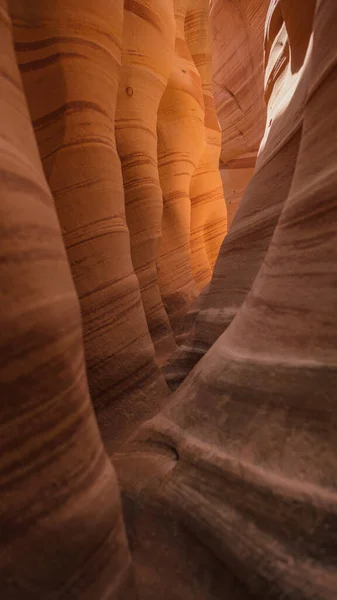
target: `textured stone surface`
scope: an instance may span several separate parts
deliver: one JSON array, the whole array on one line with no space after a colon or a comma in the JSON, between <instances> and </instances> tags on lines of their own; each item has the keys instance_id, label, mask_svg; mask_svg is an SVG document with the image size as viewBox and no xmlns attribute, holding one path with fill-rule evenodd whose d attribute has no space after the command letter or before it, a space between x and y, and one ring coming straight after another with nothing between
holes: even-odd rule
<instances>
[{"instance_id":1,"label":"textured stone surface","mask_svg":"<svg viewBox=\"0 0 337 600\"><path fill-rule=\"evenodd\" d=\"M148 329L137 278L134 272L130 250L130 239L125 214L123 180L115 143L114 122L122 44L123 0L114 1L112 12L110 0L100 0L94 4L80 0L65 0L55 3L33 0L28 4L21 0L11 0L10 6L14 27L15 47L46 177L53 195L82 312L85 350L90 390L101 428L106 437L116 440L128 432L147 413L148 417L159 407L159 399L165 397L165 383L158 373L153 345Z\"/></svg>"},{"instance_id":2,"label":"textured stone surface","mask_svg":"<svg viewBox=\"0 0 337 600\"><path fill-rule=\"evenodd\" d=\"M203 92L199 73L193 61L190 49L185 37L185 28L188 11L192 5L191 0L176 0L175 5L175 47L173 65L168 84L161 101L158 116L158 151L159 173L163 196L162 239L159 266L159 283L164 303L169 315L176 339L180 341L182 317L198 294L198 288L193 276L191 261L190 242L191 214L190 188L191 180L202 154L205 141Z\"/></svg>"},{"instance_id":3,"label":"textured stone surface","mask_svg":"<svg viewBox=\"0 0 337 600\"><path fill-rule=\"evenodd\" d=\"M271 0L264 32L266 125L253 176L220 251L210 283L203 288L210 274L226 217L216 166L219 140L210 93L206 2L179 0L174 4L136 0L124 4L125 25L122 42L122 2L71 2L9 1L16 55L5 0L0 0L0 173L1 177L0 320L0 487L0 587L3 600L63 599L68 600L249 600L332 600L337 588L336 390L337 140L337 6L333 0L299 0ZM223 58L224 79L235 72L244 87L251 74L240 74L243 29L261 38L262 2L222 2L231 32ZM164 62L148 55L166 10L167 28L163 46L171 66L157 75ZM146 141L155 137L154 118L144 111L144 80L147 76L153 91L151 100L158 109L159 152ZM181 341L194 320L193 328L179 351L161 371L157 368L176 341ZM100 219L117 220L122 229L97 229L96 209ZM86 381L84 347L91 392L106 449L102 445ZM118 487L106 450L111 454L122 492L124 523L121 514ZM253 102L246 120L247 139L253 139ZM178 390L168 398L162 372ZM132 136L131 118L148 134ZM116 102L118 146L124 173L116 151L114 121ZM228 106L228 142L235 115ZM262 93L255 78L257 106ZM143 190L144 178L150 178L147 196ZM161 189L163 197L160 233Z\"/></svg>"},{"instance_id":4,"label":"textured stone surface","mask_svg":"<svg viewBox=\"0 0 337 600\"><path fill-rule=\"evenodd\" d=\"M207 1L178 0L175 4L175 47L173 65L168 84L161 101L158 114L158 161L160 181L163 194L162 238L159 265L159 283L162 296L177 342L181 342L190 325L190 320L184 318L190 306L198 296L199 289L208 283L213 265L222 239L226 232L226 210L218 172L219 140L218 126L215 122L213 102L210 82L211 60L209 52L208 18Z\"/></svg>"},{"instance_id":5,"label":"textured stone surface","mask_svg":"<svg viewBox=\"0 0 337 600\"><path fill-rule=\"evenodd\" d=\"M269 0L210 0L210 20L212 43L213 71L213 86L216 108L222 131L222 140L220 169L228 211L228 226L230 227L244 191L253 173L257 154L265 123L265 106L263 98L263 31Z\"/></svg>"},{"instance_id":6,"label":"textured stone surface","mask_svg":"<svg viewBox=\"0 0 337 600\"><path fill-rule=\"evenodd\" d=\"M205 142L202 154L191 181L190 191L191 209L191 258L193 275L199 289L203 289L209 282L219 250L222 241L227 228L227 218L221 179L218 166L221 143L221 133L215 110L212 88L212 65L210 48L211 44L209 22L209 0L201 0L193 3L191 10L187 13L185 25L186 39L195 65L199 72L202 86L205 116L204 120L205 130Z\"/></svg>"},{"instance_id":7,"label":"textured stone surface","mask_svg":"<svg viewBox=\"0 0 337 600\"><path fill-rule=\"evenodd\" d=\"M160 101L166 88L173 64L175 29L174 8L172 0L158 0L151 3L143 0L137 2L126 0L124 4L124 25L122 62L116 118L116 134L118 150L122 165L125 196L126 213L130 236L132 260L140 285L143 303L149 329L161 363L175 348L173 333L162 300L158 283L157 264L160 250L163 198L159 180L157 153L157 115Z\"/></svg>"},{"instance_id":8,"label":"textured stone surface","mask_svg":"<svg viewBox=\"0 0 337 600\"><path fill-rule=\"evenodd\" d=\"M269 107L272 123L261 147L257 168L242 205L249 203L255 186L256 209L246 223L247 246L243 235L236 246L246 249L247 268L253 269L250 233L260 201L258 182L266 181L268 169L275 170L274 160L279 157L279 170L286 173L280 184L276 176L269 180L270 199L278 192L277 206L272 203L269 211L280 215L269 227L272 231L265 249L258 249L260 267L233 320L190 374L162 413L141 428L130 452L116 458L124 490L127 524L142 598L188 599L241 598L328 600L335 597L337 585L336 556L337 533L336 428L335 402L337 378L336 323L337 207L337 116L335 99L337 91L337 48L336 44L337 6L333 0L319 0L313 24L314 2L307 2L305 20L301 13L302 2L272 2L267 22L266 50L271 73L267 66L266 91L270 91ZM247 270L242 258L236 267L244 281ZM170 556L172 546L180 558L178 566ZM232 261L229 253L223 267ZM223 279L222 297L227 295ZM174 580L174 591L168 586Z\"/></svg>"},{"instance_id":9,"label":"textured stone surface","mask_svg":"<svg viewBox=\"0 0 337 600\"><path fill-rule=\"evenodd\" d=\"M266 39L265 50L266 70L265 93L268 104L268 112L264 137L262 141L254 176L249 185L235 217L231 228L222 245L208 293L200 299L198 313L192 329L185 342L165 366L165 372L171 388L177 387L198 360L204 355L233 319L250 289L264 259L292 181L300 141L304 102L307 91L308 69L305 62L305 54L301 54L302 61L297 71L293 73L289 59L289 44L284 23L279 29L272 27L277 14L278 7L274 12L270 11L266 25ZM310 22L306 32L304 23L300 30L307 45L310 33Z\"/></svg>"},{"instance_id":10,"label":"textured stone surface","mask_svg":"<svg viewBox=\"0 0 337 600\"><path fill-rule=\"evenodd\" d=\"M97 598L134 600L135 595L131 588L131 562L126 542L115 475L100 439L87 386L79 306L52 197L45 180L15 58L6 3L0 0L0 169L1 187L0 220L0 295L1 303L0 326L0 370L1 392L0 415L0 483L1 492L0 579L1 599L33 600L51 598Z\"/></svg>"},{"instance_id":11,"label":"textured stone surface","mask_svg":"<svg viewBox=\"0 0 337 600\"><path fill-rule=\"evenodd\" d=\"M190 181L205 144L204 106L200 75L189 53L188 72L183 73L183 84L192 85L192 96L179 88L170 92L176 76L182 76L176 62L184 40L184 24L189 4L174 7L173 2L129 2L115 1L101 0L94 5L74 0L52 4L34 0L28 5L21 0L11 0L10 9L14 27L15 48L45 174L53 195L82 312L85 350L90 390L101 430L109 445L121 442L140 422L155 413L165 401L168 389L158 368L176 348L169 316L178 336L188 328L189 320L181 322L199 292L191 266L191 246L195 250L196 229L205 261L197 267L206 274L200 284L208 283L217 250L226 231L224 200L220 189L213 195L214 181L217 177L217 148L207 168L215 171L213 178L203 183L203 199L210 197L209 205L191 230ZM168 115L159 116L160 138L170 145L175 158L172 165L169 155L164 166L159 161L162 181L160 187L157 154L157 116L160 100L171 102ZM193 167L184 142L193 138L195 94L197 98L199 147ZM203 38L198 42L199 23L207 30L208 15L203 1L200 18L189 26L196 54L203 46ZM178 190L178 202L172 218L169 197L175 196L175 185ZM185 108L182 99L191 98L192 105ZM181 186L185 186L186 200L179 196ZM184 247L179 246L181 229L184 233ZM210 68L209 53L203 62ZM180 175L187 165L191 173ZM213 140L208 133L209 149ZM212 99L208 88L208 105ZM192 155L196 150L190 141ZM115 124L119 155L116 148ZM160 282L157 271L160 266Z\"/></svg>"}]
</instances>

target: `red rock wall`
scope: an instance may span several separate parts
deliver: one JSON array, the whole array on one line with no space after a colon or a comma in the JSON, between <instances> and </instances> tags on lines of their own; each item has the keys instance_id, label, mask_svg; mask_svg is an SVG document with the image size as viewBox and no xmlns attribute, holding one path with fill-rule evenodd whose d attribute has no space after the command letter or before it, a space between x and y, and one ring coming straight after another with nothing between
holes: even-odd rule
<instances>
[{"instance_id":1,"label":"red rock wall","mask_svg":"<svg viewBox=\"0 0 337 600\"><path fill-rule=\"evenodd\" d=\"M164 307L159 287L157 266L161 241L163 204L163 196L159 179L157 153L157 117L159 105L166 88L173 64L175 25L173 1L139 2L128 0L124 2L124 19L122 61L116 116L116 132L117 146L122 166L127 224L130 232L131 253L133 265L139 282L143 304L149 330L156 349L156 354L161 363L176 347L168 316Z\"/></svg>"},{"instance_id":2,"label":"red rock wall","mask_svg":"<svg viewBox=\"0 0 337 600\"><path fill-rule=\"evenodd\" d=\"M202 86L205 115L204 121L205 129L205 142L202 155L191 181L190 191L191 205L191 254L193 274L199 289L203 289L208 283L226 230L226 221L227 217L219 168L219 159L221 144L221 133L215 110L212 85L211 40L209 22L209 2L205 0L193 3L193 9L187 14L185 26L186 36L193 60L199 72Z\"/></svg>"},{"instance_id":3,"label":"red rock wall","mask_svg":"<svg viewBox=\"0 0 337 600\"><path fill-rule=\"evenodd\" d=\"M210 19L212 43L213 71L213 90L217 112L222 132L220 170L228 213L228 226L230 227L244 192L253 174L257 155L264 128L266 115L263 94L263 32L269 0L239 0L235 2L228 0L210 0Z\"/></svg>"},{"instance_id":4,"label":"red rock wall","mask_svg":"<svg viewBox=\"0 0 337 600\"><path fill-rule=\"evenodd\" d=\"M237 211L230 230L223 242L207 294L200 298L198 313L192 329L185 343L165 366L165 374L170 386L174 388L179 385L191 369L210 348L232 321L250 289L259 270L269 246L293 177L300 140L299 123L302 114L306 91L305 83L302 79L308 76L304 63L305 53L301 50L302 64L293 73L289 55L289 44L285 24L277 29L277 25L273 28L269 25L270 11L266 23L265 50L265 97L267 104L267 116L264 135L257 160L254 176L249 185ZM304 43L308 44L310 20L306 32L304 22L301 31ZM272 25L277 18L273 14Z\"/></svg>"},{"instance_id":5,"label":"red rock wall","mask_svg":"<svg viewBox=\"0 0 337 600\"><path fill-rule=\"evenodd\" d=\"M121 59L123 20L123 0L115 1L113 12L109 0L100 0L96 3L68 0L50 4L40 0L32 0L29 5L19 0L11 0L10 5L14 28L15 48L46 178L52 192L81 308L88 375L91 394L102 431L108 438L116 440L129 430L129 424L143 416L144 406L138 408L139 388L146 382L157 385L156 391L147 393L148 414L158 406L158 396L165 396L165 384L158 374L153 344L148 329L137 277L134 272L130 250L130 237L126 219L122 173L115 140L115 114Z\"/></svg>"},{"instance_id":6,"label":"red rock wall","mask_svg":"<svg viewBox=\"0 0 337 600\"><path fill-rule=\"evenodd\" d=\"M337 4L332 0L320 0L307 3L305 19L301 0L272 1L266 24L266 96L268 100L268 122L255 171L221 251L210 286L204 297L202 338L208 349L195 345L194 350L204 354L162 412L138 431L139 446L134 442L129 454L115 457L122 484L129 536L133 546L138 585L146 599L172 598L172 584L174 580L174 598L188 600L234 599L333 599L337 585L335 563L337 491L336 469L337 449L335 393L337 382L336 318L337 236L337 105ZM145 474L137 478L136 468Z\"/></svg>"},{"instance_id":7,"label":"red rock wall","mask_svg":"<svg viewBox=\"0 0 337 600\"><path fill-rule=\"evenodd\" d=\"M191 226L191 207L190 192L191 180L200 159L205 142L204 120L205 116L202 87L199 73L194 63L185 33L187 15L192 4L191 0L176 0L175 5L175 45L173 65L169 80L159 108L158 119L158 153L160 181L163 193L162 239L159 266L159 283L163 300L178 342L179 340L181 318L198 295L198 288L193 275L191 260L190 238Z\"/></svg>"},{"instance_id":8,"label":"red rock wall","mask_svg":"<svg viewBox=\"0 0 337 600\"><path fill-rule=\"evenodd\" d=\"M125 2L108 2L101 0L94 6L74 0L54 5L35 0L28 6L21 0L10 0L16 52L45 174L53 196L82 312L85 348L90 390L101 429L106 440L121 440L142 420L158 409L168 390L158 368L172 353L188 325L184 317L202 285L208 282L220 242L226 231L225 208L220 187L213 195L214 179L218 178L216 149L206 168L210 174L203 183L203 196L191 205L204 204L206 197L211 198L202 214L194 209L192 229L190 189L191 180L205 146L205 114L202 83L185 38L185 21L193 12L188 2L178 4L157 2L150 9L147 2ZM198 34L201 25L207 29L208 15L203 2L201 17L189 27L194 51L199 57L205 41ZM193 273L192 259L198 254L198 266ZM209 71L210 54L204 60ZM207 147L211 147L212 140L208 133ZM209 88L206 102L212 102ZM160 135L157 149L157 126Z\"/></svg>"},{"instance_id":9,"label":"red rock wall","mask_svg":"<svg viewBox=\"0 0 337 600\"><path fill-rule=\"evenodd\" d=\"M1 489L0 586L2 599L73 598L117 598L134 599L130 555L128 551L115 475L101 442L87 384L79 304L72 279L52 196L45 179L15 57L10 20L4 0L0 0L0 157L1 169L0 238L0 296L1 300L0 335L0 485Z\"/></svg>"},{"instance_id":10,"label":"red rock wall","mask_svg":"<svg viewBox=\"0 0 337 600\"><path fill-rule=\"evenodd\" d=\"M0 488L0 587L3 600L50 598L97 600L197 600L248 599L331 600L337 587L335 564L337 495L335 390L337 385L336 322L337 207L336 196L337 7L334 0L308 0L304 14L302 0L271 0L264 31L264 95L268 116L253 175L218 256L210 283L198 293L210 275L226 215L217 170L219 140L210 93L210 68L205 3L177 0L176 4L131 0L122 7L121 2L22 2L0 0L0 176L2 180L0 271ZM225 2L229 24L237 23L237 34L226 44L227 59L213 51L213 59L233 74L249 35L260 36L262 4ZM247 139L254 140L253 102L247 101ZM152 56L164 20L168 20L163 39L163 59ZM185 341L167 366L158 367L181 340ZM150 89L149 106L158 107L158 120L143 109ZM237 76L249 98L252 92L239 68ZM115 475L107 451L115 466L122 495L123 518ZM228 107L228 132L239 116ZM169 397L163 376L178 390ZM153 145L156 121L158 146ZM256 105L262 100L257 88Z\"/></svg>"}]
</instances>

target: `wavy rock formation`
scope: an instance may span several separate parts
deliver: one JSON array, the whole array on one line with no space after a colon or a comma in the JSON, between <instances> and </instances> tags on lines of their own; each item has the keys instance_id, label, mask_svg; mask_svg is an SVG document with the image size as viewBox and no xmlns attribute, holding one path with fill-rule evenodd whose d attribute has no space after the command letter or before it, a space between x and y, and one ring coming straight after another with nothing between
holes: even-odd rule
<instances>
[{"instance_id":1,"label":"wavy rock formation","mask_svg":"<svg viewBox=\"0 0 337 600\"><path fill-rule=\"evenodd\" d=\"M157 115L160 101L165 90L172 69L174 48L175 26L173 0L158 0L154 2L126 0L124 4L124 20L122 61L116 117L116 135L118 151L122 163L125 198L126 214L130 235L132 262L139 281L148 327L155 345L157 358L162 362L175 350L174 338L167 314L162 301L158 283L157 264L159 256L163 207L163 197L159 179L157 153Z\"/></svg>"},{"instance_id":2,"label":"wavy rock formation","mask_svg":"<svg viewBox=\"0 0 337 600\"><path fill-rule=\"evenodd\" d=\"M44 176L15 58L9 18L5 1L0 0L0 135L1 187L0 220L1 241L0 254L0 295L2 307L0 317L0 370L1 392L0 417L0 485L1 489L0 584L2 600L30 600L53 598L108 598L134 600L130 557L127 547L115 475L100 439L87 385L79 305L71 275L53 200Z\"/></svg>"},{"instance_id":3,"label":"wavy rock formation","mask_svg":"<svg viewBox=\"0 0 337 600\"><path fill-rule=\"evenodd\" d=\"M158 159L160 180L163 196L162 240L159 267L159 281L162 297L178 342L182 334L182 318L190 305L197 297L198 291L192 272L190 244L191 216L190 186L192 177L200 159L205 141L203 92L199 73L194 63L185 36L185 25L188 11L192 6L192 0L175 0L176 35L173 68L164 94L160 104L158 116Z\"/></svg>"},{"instance_id":4,"label":"wavy rock formation","mask_svg":"<svg viewBox=\"0 0 337 600\"><path fill-rule=\"evenodd\" d=\"M147 0L125 0L122 41L123 2L29 1L0 0L0 169L2 200L0 207L0 396L0 600L279 600L332 600L337 590L337 435L335 402L337 382L337 107L337 6L335 0L307 0L304 12L302 0L271 0L270 5L258 0L212 2L213 56L221 121L228 152L227 173L235 170L243 189L245 156L256 153L262 116L261 35L264 16L264 98L268 116L253 175L218 256L210 283L200 291L209 278L225 224L225 210L216 167L220 142L211 101L206 1L178 0L173 4ZM163 369L157 367L176 342L184 343ZM164 56L153 57L160 29ZM180 387L168 397L164 374L173 388ZM108 453L117 472L123 507L122 514L117 481ZM143 110L146 97L154 112ZM115 144L115 123L122 168Z\"/></svg>"},{"instance_id":5,"label":"wavy rock formation","mask_svg":"<svg viewBox=\"0 0 337 600\"><path fill-rule=\"evenodd\" d=\"M131 447L115 459L123 486L126 520L141 598L202 600L228 598L328 600L335 597L337 586L336 554L337 534L337 435L335 401L337 380L336 319L337 244L337 107L337 47L336 42L337 6L334 0L318 0L314 18L315 1L308 2L304 19L301 1L273 0L266 27L266 52L271 70L266 71L266 92L270 91L269 110L275 116L261 148L256 172L244 199L244 206L255 187L256 209L247 221L254 227L254 213L259 212L259 180L266 181L268 169L275 173L275 159L279 155L279 171L288 170L279 194L277 177L269 180L270 199L278 194L279 215L250 291L228 327L186 379L162 413L141 428ZM242 236L239 245L245 248L249 266L251 259L250 241ZM289 174L289 161L295 167ZM277 212L272 203L270 213ZM244 278L246 268L239 271Z\"/></svg>"},{"instance_id":6,"label":"wavy rock formation","mask_svg":"<svg viewBox=\"0 0 337 600\"><path fill-rule=\"evenodd\" d=\"M159 283L161 293L177 342L181 343L193 321L194 311L189 309L198 296L200 290L208 283L221 242L226 232L226 211L218 168L219 146L219 129L216 121L211 86L211 57L209 51L208 18L208 1L175 0L176 39L173 66L170 77L159 107L158 118L158 161L160 181L163 194L162 238L159 266Z\"/></svg>"},{"instance_id":7,"label":"wavy rock formation","mask_svg":"<svg viewBox=\"0 0 337 600\"><path fill-rule=\"evenodd\" d=\"M210 19L212 43L213 73L213 88L217 112L222 131L222 141L220 170L228 212L228 227L230 227L244 191L253 174L257 154L265 123L265 107L263 97L263 31L269 0L210 0Z\"/></svg>"},{"instance_id":8,"label":"wavy rock formation","mask_svg":"<svg viewBox=\"0 0 337 600\"><path fill-rule=\"evenodd\" d=\"M212 88L212 70L210 46L209 15L209 0L200 0L193 3L193 8L187 13L185 25L185 36L195 65L199 71L203 93L205 116L204 120L205 132L205 144L201 158L192 178L190 188L191 212L191 259L193 276L199 288L203 289L209 282L222 241L227 230L227 212L223 194L222 183L219 171L219 158L221 146L221 133L215 110Z\"/></svg>"},{"instance_id":9,"label":"wavy rock formation","mask_svg":"<svg viewBox=\"0 0 337 600\"><path fill-rule=\"evenodd\" d=\"M277 13L281 11L279 3L273 12L269 11L266 23L265 58L266 63L265 88L265 96L267 103L267 117L265 133L262 141L253 179L250 183L234 219L232 226L222 245L208 293L200 299L198 312L191 332L179 350L165 366L165 374L170 387L174 389L180 384L192 368L211 347L232 321L250 289L265 257L285 200L288 194L294 172L300 139L300 131L307 86L308 69L305 60L306 55L302 50L298 63L298 69L293 72L290 57L289 43L285 23L281 25L283 17ZM312 12L307 9L308 21L306 31L304 22L300 32L306 49L309 41ZM297 46L292 50L296 57Z\"/></svg>"},{"instance_id":10,"label":"wavy rock formation","mask_svg":"<svg viewBox=\"0 0 337 600\"><path fill-rule=\"evenodd\" d=\"M84 331L84 340L90 390L101 428L107 439L116 441L147 415L158 409L161 398L165 398L165 383L158 373L153 345L148 329L137 279L132 265L129 234L126 222L122 174L115 144L114 118L121 58L123 13L123 0L115 1L112 13L110 0L101 0L94 4L80 0L61 0L56 3L33 0L28 4L23 0L10 0L9 4L14 26L15 47L46 177L54 198L75 285L80 301Z\"/></svg>"}]
</instances>

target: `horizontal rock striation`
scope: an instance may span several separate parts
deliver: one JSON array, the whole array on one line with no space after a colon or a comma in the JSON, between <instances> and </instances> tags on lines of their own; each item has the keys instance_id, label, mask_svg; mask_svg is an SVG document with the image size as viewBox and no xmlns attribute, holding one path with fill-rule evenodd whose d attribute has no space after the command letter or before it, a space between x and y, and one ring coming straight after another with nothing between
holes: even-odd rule
<instances>
[{"instance_id":1,"label":"horizontal rock striation","mask_svg":"<svg viewBox=\"0 0 337 600\"><path fill-rule=\"evenodd\" d=\"M269 11L266 23L265 48L266 71L265 80L265 95L267 102L267 116L265 132L260 148L254 175L246 191L229 232L223 242L207 294L200 298L199 307L193 328L185 342L165 366L165 374L170 387L174 389L181 383L188 373L225 330L237 313L250 289L265 257L292 181L301 137L301 130L309 69L305 54L301 49L301 58L298 62L298 70L293 72L290 60L290 43L279 3L273 11ZM304 22L301 28L301 34L308 48L311 24L309 20L306 29ZM296 46L292 52L296 53Z\"/></svg>"},{"instance_id":2,"label":"horizontal rock striation","mask_svg":"<svg viewBox=\"0 0 337 600\"><path fill-rule=\"evenodd\" d=\"M153 344L147 325L138 280L134 271L130 249L130 236L126 220L122 174L115 139L115 114L121 58L123 23L123 0L114 1L114 12L108 0L101 0L94 4L75 0L47 3L42 0L32 0L29 5L19 0L11 0L9 4L14 27L15 48L46 178L52 192L82 313L86 361L91 395L102 432L108 440L120 441L144 416L144 410L148 417L159 407L159 398L165 398L166 386L158 371Z\"/></svg>"},{"instance_id":3,"label":"horizontal rock striation","mask_svg":"<svg viewBox=\"0 0 337 600\"><path fill-rule=\"evenodd\" d=\"M174 580L174 599L246 598L333 599L337 584L336 562L337 526L336 434L335 393L337 381L336 323L337 205L336 199L337 119L335 100L337 89L336 4L331 0L308 3L306 18L302 19L300 2L272 1L267 20L265 43L270 68L278 61L277 75L266 79L271 125L260 149L256 170L235 220L238 225L254 190L257 213L260 199L258 181L264 181L270 168L275 178L269 180L269 198L277 197L278 218L268 224L272 231L250 287L229 324L185 380L162 413L141 427L129 448L115 459L122 483L126 515L139 586L145 598L171 598L169 586ZM279 186L275 166L277 156L286 175ZM252 262L248 227L246 253L248 267ZM242 262L237 282L246 277L246 266ZM180 567L168 555L174 547ZM155 578L157 572L166 572L167 580ZM223 268L233 260L229 253ZM222 296L228 295L223 284ZM272 203L270 213L277 212ZM149 522L154 523L149 535Z\"/></svg>"},{"instance_id":4,"label":"horizontal rock striation","mask_svg":"<svg viewBox=\"0 0 337 600\"><path fill-rule=\"evenodd\" d=\"M72 279L53 200L44 175L15 58L10 22L5 1L0 0L0 153L1 169L0 238L0 295L2 308L0 316L0 380L1 384L0 423L0 486L1 490L0 583L2 599L33 600L51 598L106 598L134 600L135 594L132 581L131 558L128 550L115 475L100 438L87 384L79 304Z\"/></svg>"},{"instance_id":5,"label":"horizontal rock striation","mask_svg":"<svg viewBox=\"0 0 337 600\"><path fill-rule=\"evenodd\" d=\"M0 169L2 201L0 205L0 490L0 600L280 600L332 600L337 590L337 436L335 402L337 383L337 170L337 4L331 0L293 0L234 0L208 0L169 0L81 1L0 0ZM240 194L254 170L226 238L226 210L219 171L220 135L212 94L211 53L213 62L215 99L222 131L221 159L228 204Z\"/></svg>"},{"instance_id":6,"label":"horizontal rock striation","mask_svg":"<svg viewBox=\"0 0 337 600\"><path fill-rule=\"evenodd\" d=\"M234 2L227 0L210 0L210 20L212 43L213 73L213 88L217 112L222 131L220 170L228 212L228 226L230 227L244 192L253 174L259 146L265 123L265 105L263 97L263 31L269 0L239 0Z\"/></svg>"}]
</instances>

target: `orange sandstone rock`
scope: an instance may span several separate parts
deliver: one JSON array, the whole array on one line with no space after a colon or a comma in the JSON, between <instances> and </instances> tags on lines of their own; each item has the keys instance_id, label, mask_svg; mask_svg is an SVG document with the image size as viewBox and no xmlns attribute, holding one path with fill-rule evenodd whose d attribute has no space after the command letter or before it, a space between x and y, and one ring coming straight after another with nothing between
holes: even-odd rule
<instances>
[{"instance_id":1,"label":"orange sandstone rock","mask_svg":"<svg viewBox=\"0 0 337 600\"><path fill-rule=\"evenodd\" d=\"M253 176L220 251L210 284L198 295L212 262L207 225L206 182L199 165L214 165L205 159L209 126L206 97L208 92L205 4L178 0L176 4L176 52L168 86L161 99L158 119L160 180L164 195L159 285L177 340L183 339L188 322L196 316L191 334L169 366L172 388L185 380L159 413L137 428L138 424L167 400L148 385L162 385L146 320L154 314L144 295L141 270L141 223L159 233L158 214L143 195L137 218L129 214L131 245L126 224L121 174L114 143L114 115L119 69L122 5L117 1L41 3L10 0L17 54L30 110L29 115L15 59L6 2L0 0L0 175L2 180L0 270L0 451L0 600L70 599L75 600L246 600L250 599L331 600L336 594L337 435L336 416L337 146L337 6L335 0L307 0L304 13L302 0L271 0L264 34L266 125ZM262 2L220 3L227 12L230 34L222 58L213 52L223 82L238 69L232 101L247 102L246 139L254 140L253 110L246 81L257 86L256 107L263 94L250 73L241 77L250 34L260 36ZM100 439L87 387L79 305L70 272L80 294L87 354L90 358L90 314L97 324L92 351L102 351L104 376L110 377L111 391L104 409L94 396L99 420L121 484L124 516L135 576L132 571L115 476ZM157 14L153 2L134 0L123 8L132 21ZM122 229L95 230L95 210L109 222L116 206ZM128 172L130 164L121 150L126 185L138 197L139 185ZM131 155L134 147L125 121L118 133ZM124 85L126 98L142 93L140 77L134 88L128 79ZM121 298L115 274L121 272L131 286ZM101 384L94 363L88 360L92 389ZM39 150L55 197L59 218L40 163ZM95 289L94 284L111 273L112 283ZM228 134L239 118L228 110ZM104 232L113 246L97 245ZM215 202L214 223L220 223L219 205ZM195 211L198 186L204 199ZM139 109L137 119L144 124L148 116ZM68 211L76 233L66 227ZM138 73L133 54L129 73ZM237 146L239 168L245 151ZM141 368L146 354L151 368ZM139 45L145 38L139 26ZM155 274L148 277L155 289Z\"/></svg>"},{"instance_id":2,"label":"orange sandstone rock","mask_svg":"<svg viewBox=\"0 0 337 600\"><path fill-rule=\"evenodd\" d=\"M261 261L248 291L230 324L195 367L162 413L141 427L128 452L115 458L121 475L129 535L133 546L138 586L145 598L172 599L172 580L175 600L246 599L250 598L304 600L335 598L337 586L337 572L335 566L337 495L337 435L336 416L337 356L336 342L337 218L337 46L336 42L337 6L334 0L318 0L314 17L315 2L306 3L307 15L302 21L303 2L273 2L267 19L266 46L271 43L267 70L274 65L268 109L274 117L259 156L256 170L233 224L232 250L237 273L237 288L247 285L246 269L252 276L255 259ZM271 235L265 248L250 244L260 208ZM264 184L269 186L269 222L267 197L261 205ZM232 258L230 252L220 264L224 272ZM222 294L227 297L226 278L222 279ZM234 258L242 247L240 265ZM262 232L265 242L267 235L260 227L255 238ZM208 322L211 326L213 317L210 310Z\"/></svg>"},{"instance_id":3,"label":"orange sandstone rock","mask_svg":"<svg viewBox=\"0 0 337 600\"><path fill-rule=\"evenodd\" d=\"M53 195L76 288L80 301L84 331L84 342L90 389L102 432L109 443L115 443L129 432L146 415L157 409L165 395L165 385L157 370L153 345L148 329L137 278L132 265L129 234L125 214L123 183L119 158L116 149L114 127L122 44L123 2L119 0L112 4L107 0L99 0L93 4L79 0L61 0L56 3L33 0L28 4L21 0L10 0L10 8L14 26L15 47L45 174Z\"/></svg>"},{"instance_id":4,"label":"orange sandstone rock","mask_svg":"<svg viewBox=\"0 0 337 600\"><path fill-rule=\"evenodd\" d=\"M2 600L32 600L47 598L117 599L134 600L135 592L132 584L131 561L126 541L115 474L101 443L87 385L79 305L71 275L53 200L44 176L15 58L10 21L5 0L0 0L0 168L1 188L0 217L0 304L0 486L1 490L0 585Z\"/></svg>"},{"instance_id":5,"label":"orange sandstone rock","mask_svg":"<svg viewBox=\"0 0 337 600\"><path fill-rule=\"evenodd\" d=\"M231 228L222 245L208 292L200 299L199 308L193 327L184 344L165 367L166 378L172 388L177 387L194 365L209 349L232 321L250 289L262 263L269 246L293 177L301 135L300 130L307 85L308 67L302 50L302 63L297 71L293 73L289 57L289 41L279 4L276 9L270 12L266 24L265 53L266 62L265 75L265 96L268 103L266 126L253 178L248 187L236 214ZM302 35L308 47L310 28L310 21L306 29L301 27Z\"/></svg>"},{"instance_id":6,"label":"orange sandstone rock","mask_svg":"<svg viewBox=\"0 0 337 600\"><path fill-rule=\"evenodd\" d=\"M192 5L191 0L176 0L175 5L176 33L174 63L168 85L160 103L158 117L158 158L160 181L163 193L162 241L159 268L159 284L164 303L169 315L171 324L179 341L182 327L181 321L189 306L197 296L198 289L192 274L190 244L191 218L190 186L192 177L200 159L205 141L203 92L199 73L193 61L185 36L185 24L188 11Z\"/></svg>"},{"instance_id":7,"label":"orange sandstone rock","mask_svg":"<svg viewBox=\"0 0 337 600\"><path fill-rule=\"evenodd\" d=\"M212 88L212 71L210 45L209 16L209 0L200 0L199 2L195 2L187 14L185 26L186 37L193 60L200 74L204 100L205 116L205 144L201 158L192 178L190 189L191 207L191 258L194 278L201 290L209 282L219 250L220 246L227 231L226 207L219 170L219 159L221 143L221 133L215 110Z\"/></svg>"},{"instance_id":8,"label":"orange sandstone rock","mask_svg":"<svg viewBox=\"0 0 337 600\"><path fill-rule=\"evenodd\" d=\"M127 221L130 233L131 253L134 268L139 281L142 298L148 325L156 350L157 359L162 362L175 350L175 343L169 320L163 304L158 283L157 265L159 256L163 207L163 198L159 180L157 153L157 119L158 107L172 70L175 32L175 25L173 0L156 0L150 3L145 0L125 0L124 7L122 66L119 84L116 118L116 134L117 146L122 165Z\"/></svg>"},{"instance_id":9,"label":"orange sandstone rock","mask_svg":"<svg viewBox=\"0 0 337 600\"><path fill-rule=\"evenodd\" d=\"M222 141L220 169L228 211L228 226L230 227L244 191L253 174L257 154L266 118L263 94L263 31L269 0L239 0L235 2L227 0L210 0L210 21L212 36L213 88L217 112L222 132Z\"/></svg>"}]
</instances>

